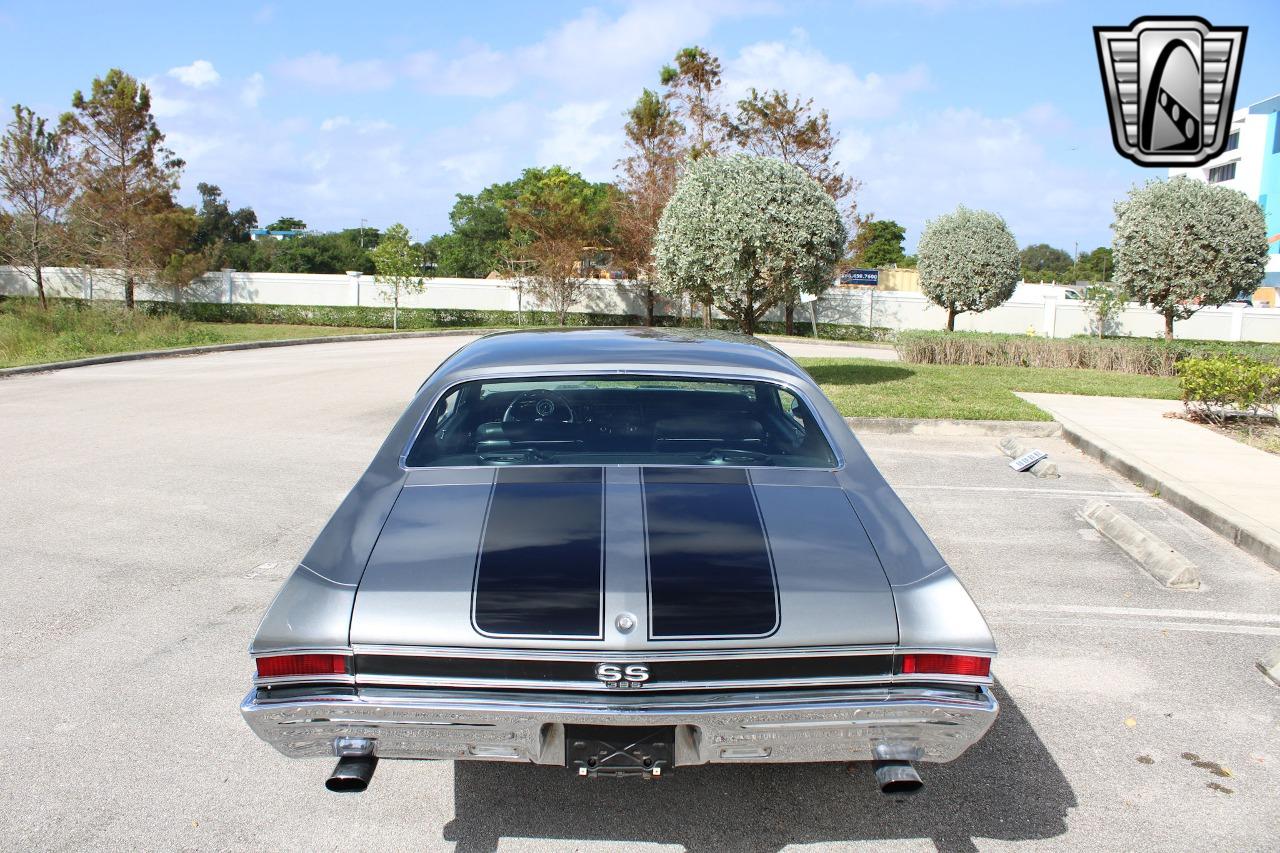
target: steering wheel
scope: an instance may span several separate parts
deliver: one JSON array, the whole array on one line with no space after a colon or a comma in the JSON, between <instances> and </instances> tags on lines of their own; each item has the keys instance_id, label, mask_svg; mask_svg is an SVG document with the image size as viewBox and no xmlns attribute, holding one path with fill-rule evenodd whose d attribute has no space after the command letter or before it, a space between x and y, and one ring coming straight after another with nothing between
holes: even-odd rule
<instances>
[{"instance_id":1,"label":"steering wheel","mask_svg":"<svg viewBox=\"0 0 1280 853\"><path fill-rule=\"evenodd\" d=\"M527 391L519 395L509 404L502 418L503 422L551 421L565 423L575 423L575 412L563 395L553 391Z\"/></svg>"}]
</instances>

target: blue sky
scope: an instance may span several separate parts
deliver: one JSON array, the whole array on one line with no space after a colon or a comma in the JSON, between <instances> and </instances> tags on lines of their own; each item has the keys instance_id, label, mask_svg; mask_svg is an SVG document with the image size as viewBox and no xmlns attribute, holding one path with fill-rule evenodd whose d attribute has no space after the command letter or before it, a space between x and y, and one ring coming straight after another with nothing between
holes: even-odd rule
<instances>
[{"instance_id":1,"label":"blue sky","mask_svg":"<svg viewBox=\"0 0 1280 853\"><path fill-rule=\"evenodd\" d=\"M405 222L418 238L446 230L454 194L515 177L525 166L561 163L595 180L609 180L621 151L622 113L680 47L699 43L722 59L729 102L750 86L786 88L828 109L841 136L840 159L847 172L863 181L861 208L905 224L912 247L925 220L961 203L1002 213L1022 245L1039 242L1084 249L1110 242L1111 203L1134 183L1159 174L1128 164L1111 147L1091 31L1092 25L1123 25L1142 14L1200 13L1216 24L1250 26L1237 106L1280 93L1280 20L1275 4L1222 2L1178 8L1128 3L926 0L630 2L525 3L132 3L124 13L104 3L0 3L0 104L22 102L51 117L67 109L71 93L115 65L151 83L158 121L172 148L188 161L181 196L191 204L198 181L219 184L233 204L254 206L262 222L293 214L322 229Z\"/></svg>"}]
</instances>

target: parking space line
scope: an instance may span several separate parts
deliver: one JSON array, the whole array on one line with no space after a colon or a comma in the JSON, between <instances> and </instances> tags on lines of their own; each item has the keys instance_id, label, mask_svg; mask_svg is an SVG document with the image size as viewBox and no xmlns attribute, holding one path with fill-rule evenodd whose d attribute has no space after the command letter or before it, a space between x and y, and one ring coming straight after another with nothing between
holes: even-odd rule
<instances>
[{"instance_id":1,"label":"parking space line","mask_svg":"<svg viewBox=\"0 0 1280 853\"><path fill-rule=\"evenodd\" d=\"M1097 620L1038 618L1022 618L996 615L990 618L995 624L1014 625L1043 625L1069 627L1100 628L1114 630L1118 628L1139 629L1155 629L1165 631L1253 635L1260 636L1280 636L1280 626L1245 625L1169 622L1151 619L1127 619Z\"/></svg>"},{"instance_id":2,"label":"parking space line","mask_svg":"<svg viewBox=\"0 0 1280 853\"><path fill-rule=\"evenodd\" d=\"M1156 497L1140 493L1117 491L1058 489L1019 487L982 486L924 484L912 485L894 484L895 490L919 490L998 493L1004 492L1078 498L1083 497L1102 497L1119 500L1158 501Z\"/></svg>"},{"instance_id":3,"label":"parking space line","mask_svg":"<svg viewBox=\"0 0 1280 853\"><path fill-rule=\"evenodd\" d=\"M1013 604L995 608L995 612L1010 610L1051 613L1130 616L1147 616L1247 622L1275 623L1280 625L1280 615L1240 612L1179 609L1133 608L1123 607L1022 604Z\"/></svg>"}]
</instances>

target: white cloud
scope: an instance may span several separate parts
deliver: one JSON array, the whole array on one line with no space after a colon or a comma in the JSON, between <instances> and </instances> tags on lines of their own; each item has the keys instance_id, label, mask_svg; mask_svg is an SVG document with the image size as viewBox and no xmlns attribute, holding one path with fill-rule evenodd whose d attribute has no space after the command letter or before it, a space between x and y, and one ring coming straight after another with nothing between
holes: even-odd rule
<instances>
[{"instance_id":1,"label":"white cloud","mask_svg":"<svg viewBox=\"0 0 1280 853\"><path fill-rule=\"evenodd\" d=\"M255 72L244 83L240 92L240 102L250 108L256 108L265 93L265 79L261 73Z\"/></svg>"},{"instance_id":2,"label":"white cloud","mask_svg":"<svg viewBox=\"0 0 1280 853\"><path fill-rule=\"evenodd\" d=\"M481 97L493 97L509 91L521 78L516 59L511 54L496 52L485 45L468 47L460 56L446 61L434 52L423 52L410 55L403 64L405 74L416 81L422 90L434 94Z\"/></svg>"},{"instance_id":3,"label":"white cloud","mask_svg":"<svg viewBox=\"0 0 1280 853\"><path fill-rule=\"evenodd\" d=\"M747 45L727 64L725 70L725 88L731 102L742 96L752 87L759 90L782 89L792 94L814 99L816 107L827 109L833 121L884 117L895 112L904 96L927 86L929 77L926 67L918 65L894 74L867 73L859 76L849 64L834 61L808 43L803 32L797 32L791 42L772 41Z\"/></svg>"},{"instance_id":4,"label":"white cloud","mask_svg":"<svg viewBox=\"0 0 1280 853\"><path fill-rule=\"evenodd\" d=\"M327 132L351 125L351 119L346 116L336 116L323 120L320 126L321 130Z\"/></svg>"},{"instance_id":5,"label":"white cloud","mask_svg":"<svg viewBox=\"0 0 1280 853\"><path fill-rule=\"evenodd\" d=\"M270 23L275 19L276 9L271 3L263 6L254 13L253 18L254 22L261 25Z\"/></svg>"},{"instance_id":6,"label":"white cloud","mask_svg":"<svg viewBox=\"0 0 1280 853\"><path fill-rule=\"evenodd\" d=\"M206 60L199 59L189 65L172 68L166 73L189 87L199 89L217 84L222 79L212 63Z\"/></svg>"},{"instance_id":7,"label":"white cloud","mask_svg":"<svg viewBox=\"0 0 1280 853\"><path fill-rule=\"evenodd\" d=\"M1106 242L1112 202L1127 189L1132 177L1126 170L1076 167L1046 148L1046 140L1063 144L1062 136L1041 134L1037 125L1057 111L1035 108L1018 116L992 117L972 109L950 109L883 127L871 135L867 152L849 170L865 182L859 202L863 211L874 211L878 218L893 219L908 228L907 247L915 244L926 220L954 209L958 204L992 210L1004 217L1021 245L1044 241L1058 243L1078 236L1082 247ZM1079 134L1081 144L1088 145L1086 134ZM1073 132L1058 124L1060 134Z\"/></svg>"},{"instance_id":8,"label":"white cloud","mask_svg":"<svg viewBox=\"0 0 1280 853\"><path fill-rule=\"evenodd\" d=\"M331 91L350 92L361 92L386 89L395 83L395 70L384 60L367 60L345 61L335 54L314 52L300 57L279 63L275 70L282 76L302 84Z\"/></svg>"},{"instance_id":9,"label":"white cloud","mask_svg":"<svg viewBox=\"0 0 1280 853\"><path fill-rule=\"evenodd\" d=\"M589 102L573 102L565 104L548 114L545 135L538 149L537 161L539 166L563 165L572 170L580 172L589 179L598 180L611 178L613 162L621 143L621 131L613 121L605 131L598 126L609 113L610 103L607 99Z\"/></svg>"}]
</instances>

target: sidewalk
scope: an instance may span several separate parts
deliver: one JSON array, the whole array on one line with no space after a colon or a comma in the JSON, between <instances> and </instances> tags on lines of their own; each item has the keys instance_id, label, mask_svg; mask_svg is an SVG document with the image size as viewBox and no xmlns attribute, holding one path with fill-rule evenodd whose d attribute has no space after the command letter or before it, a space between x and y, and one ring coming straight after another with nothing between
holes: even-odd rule
<instances>
[{"instance_id":1,"label":"sidewalk","mask_svg":"<svg viewBox=\"0 0 1280 853\"><path fill-rule=\"evenodd\" d=\"M1017 395L1055 416L1069 442L1143 487L1158 493L1160 497L1272 566L1280 567L1280 458L1218 434L1204 427L1162 415L1182 408L1178 401L1025 393Z\"/></svg>"}]
</instances>

